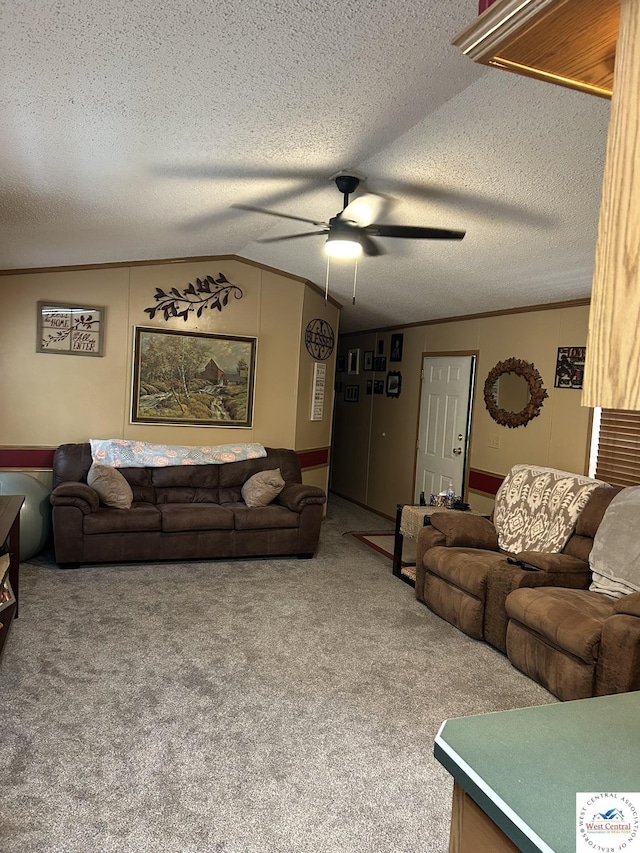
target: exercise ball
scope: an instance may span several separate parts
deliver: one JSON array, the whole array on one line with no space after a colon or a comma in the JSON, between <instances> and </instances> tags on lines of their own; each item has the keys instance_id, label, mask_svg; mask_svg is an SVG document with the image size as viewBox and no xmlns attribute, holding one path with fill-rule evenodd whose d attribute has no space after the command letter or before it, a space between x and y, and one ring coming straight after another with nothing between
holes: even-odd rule
<instances>
[{"instance_id":1,"label":"exercise ball","mask_svg":"<svg viewBox=\"0 0 640 853\"><path fill-rule=\"evenodd\" d=\"M25 561L42 551L48 541L51 530L51 507L49 497L50 491L42 482L27 474L15 472L0 472L0 495L24 495L25 499L20 512L20 560Z\"/></svg>"}]
</instances>

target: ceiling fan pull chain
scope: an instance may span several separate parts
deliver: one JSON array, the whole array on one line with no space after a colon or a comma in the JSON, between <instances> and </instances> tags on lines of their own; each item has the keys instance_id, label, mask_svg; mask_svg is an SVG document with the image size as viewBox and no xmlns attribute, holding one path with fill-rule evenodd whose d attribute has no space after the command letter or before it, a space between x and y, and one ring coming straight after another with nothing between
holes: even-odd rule
<instances>
[{"instance_id":1,"label":"ceiling fan pull chain","mask_svg":"<svg viewBox=\"0 0 640 853\"><path fill-rule=\"evenodd\" d=\"M358 257L355 258L354 269L353 294L352 295L352 304L355 305L356 299L356 289L357 279L358 261Z\"/></svg>"},{"instance_id":2,"label":"ceiling fan pull chain","mask_svg":"<svg viewBox=\"0 0 640 853\"><path fill-rule=\"evenodd\" d=\"M325 284L325 297L324 302L325 306L327 305L329 289L329 277L330 257L331 256L327 255L326 277Z\"/></svg>"}]
</instances>

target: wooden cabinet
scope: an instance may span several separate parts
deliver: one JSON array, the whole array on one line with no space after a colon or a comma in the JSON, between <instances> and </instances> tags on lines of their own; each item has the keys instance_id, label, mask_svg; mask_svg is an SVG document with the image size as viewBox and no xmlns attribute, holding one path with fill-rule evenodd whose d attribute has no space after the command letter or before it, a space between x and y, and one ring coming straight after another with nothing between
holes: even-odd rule
<instances>
[{"instance_id":1,"label":"wooden cabinet","mask_svg":"<svg viewBox=\"0 0 640 853\"><path fill-rule=\"evenodd\" d=\"M0 655L1 657L8 635L12 620L18 616L19 584L19 524L20 510L24 501L24 496L0 496L0 563Z\"/></svg>"},{"instance_id":2,"label":"wooden cabinet","mask_svg":"<svg viewBox=\"0 0 640 853\"><path fill-rule=\"evenodd\" d=\"M498 0L452 41L475 61L608 98L612 95L620 9L620 0Z\"/></svg>"},{"instance_id":3,"label":"wooden cabinet","mask_svg":"<svg viewBox=\"0 0 640 853\"><path fill-rule=\"evenodd\" d=\"M591 303L582 405L640 411L640 336L637 331L640 320L640 105L638 90L640 75L640 2L636 0L498 0L453 41L477 61L606 97L611 96L611 116L607 147Z\"/></svg>"}]
</instances>

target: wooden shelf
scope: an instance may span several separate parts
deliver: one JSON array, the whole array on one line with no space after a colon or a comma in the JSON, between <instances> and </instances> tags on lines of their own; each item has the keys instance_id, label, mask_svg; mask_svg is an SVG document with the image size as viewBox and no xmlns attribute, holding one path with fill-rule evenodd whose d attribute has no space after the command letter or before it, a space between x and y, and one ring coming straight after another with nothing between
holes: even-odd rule
<instances>
[{"instance_id":1,"label":"wooden shelf","mask_svg":"<svg viewBox=\"0 0 640 853\"><path fill-rule=\"evenodd\" d=\"M20 511L24 501L24 496L8 496L0 495L0 545L8 544L9 560L9 565L6 571L14 600L9 606L0 611L0 657L4 648L13 617L17 619L18 613L19 581L19 527ZM4 581L5 570L0 575L0 583Z\"/></svg>"},{"instance_id":2,"label":"wooden shelf","mask_svg":"<svg viewBox=\"0 0 640 853\"><path fill-rule=\"evenodd\" d=\"M514 0L497 0L467 28L455 37L453 43L475 61L610 99L613 90L614 70L620 11L620 0Z\"/></svg>"}]
</instances>

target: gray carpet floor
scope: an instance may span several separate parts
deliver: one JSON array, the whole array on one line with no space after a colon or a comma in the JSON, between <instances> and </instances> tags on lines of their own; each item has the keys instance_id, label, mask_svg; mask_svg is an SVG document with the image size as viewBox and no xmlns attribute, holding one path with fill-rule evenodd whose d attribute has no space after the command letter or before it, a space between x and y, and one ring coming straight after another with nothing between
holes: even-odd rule
<instances>
[{"instance_id":1,"label":"gray carpet floor","mask_svg":"<svg viewBox=\"0 0 640 853\"><path fill-rule=\"evenodd\" d=\"M392 528L391 523L332 495L316 559L251 560L84 567L74 571L59 571L47 553L21 566L21 617L14 623L0 668L0 850L4 853L298 853L446 853L452 788L451 778L433 757L433 740L443 719L553 702L553 696L511 667L505 656L453 629L415 599L413 589L392 576L390 560L347 534L352 530Z\"/></svg>"}]
</instances>

